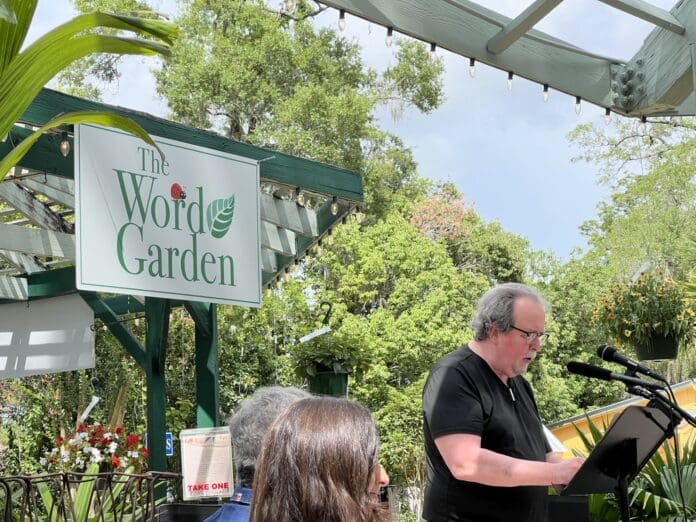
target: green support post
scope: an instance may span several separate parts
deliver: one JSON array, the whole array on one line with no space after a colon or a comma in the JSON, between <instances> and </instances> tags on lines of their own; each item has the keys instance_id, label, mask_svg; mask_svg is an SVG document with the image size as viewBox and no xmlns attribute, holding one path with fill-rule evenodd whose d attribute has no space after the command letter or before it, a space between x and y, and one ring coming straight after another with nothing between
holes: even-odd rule
<instances>
[{"instance_id":1,"label":"green support post","mask_svg":"<svg viewBox=\"0 0 696 522\"><path fill-rule=\"evenodd\" d=\"M146 343L146 362L145 367L147 391L147 414L149 461L149 470L154 471L167 471L165 439L166 425L166 396L165 373L166 350L168 337L170 305L169 300L165 299L145 297L145 309L147 322Z\"/></svg>"},{"instance_id":2,"label":"green support post","mask_svg":"<svg viewBox=\"0 0 696 522\"><path fill-rule=\"evenodd\" d=\"M196 325L195 331L197 404L197 427L201 428L208 427L214 427L218 425L219 397L218 385L219 381L217 339L217 324L216 305L212 303L191 303L185 306L194 319Z\"/></svg>"}]
</instances>

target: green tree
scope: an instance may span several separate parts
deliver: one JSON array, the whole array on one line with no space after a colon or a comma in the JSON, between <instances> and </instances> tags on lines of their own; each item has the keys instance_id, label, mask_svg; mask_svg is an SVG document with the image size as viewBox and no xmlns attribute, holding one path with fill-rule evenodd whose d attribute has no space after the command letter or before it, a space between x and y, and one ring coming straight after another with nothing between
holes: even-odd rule
<instances>
[{"instance_id":1,"label":"green tree","mask_svg":"<svg viewBox=\"0 0 696 522\"><path fill-rule=\"evenodd\" d=\"M0 0L0 34L5 35L0 42L0 136L6 136L16 121L48 81L67 66L85 56L99 52L147 55L168 53L175 31L173 26L160 20L112 15L97 12L80 16L54 29L23 50L22 46L36 9L37 0ZM152 146L157 146L140 126L129 120L114 114L86 111L60 115L23 140L0 161L0 182L7 173L26 153L45 131L62 126L88 122L117 127L140 137ZM153 37L155 41L96 34L92 30L105 27Z\"/></svg>"}]
</instances>

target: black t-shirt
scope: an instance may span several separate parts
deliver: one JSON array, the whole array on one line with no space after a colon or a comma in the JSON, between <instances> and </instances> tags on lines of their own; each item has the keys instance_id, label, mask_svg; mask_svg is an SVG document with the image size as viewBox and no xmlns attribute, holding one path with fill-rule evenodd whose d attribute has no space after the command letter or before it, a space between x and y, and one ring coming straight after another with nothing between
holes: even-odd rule
<instances>
[{"instance_id":1,"label":"black t-shirt","mask_svg":"<svg viewBox=\"0 0 696 522\"><path fill-rule=\"evenodd\" d=\"M506 386L485 361L466 346L444 357L431 370L423 392L423 419L427 466L427 479L423 518L429 522L542 522L546 520L548 487L529 486L515 487L496 487L454 479L434 443L435 438L452 434L471 434L480 436L482 448L520 459L543 461L550 449L546 440L531 389L527 381L520 376L510 379Z\"/></svg>"}]
</instances>

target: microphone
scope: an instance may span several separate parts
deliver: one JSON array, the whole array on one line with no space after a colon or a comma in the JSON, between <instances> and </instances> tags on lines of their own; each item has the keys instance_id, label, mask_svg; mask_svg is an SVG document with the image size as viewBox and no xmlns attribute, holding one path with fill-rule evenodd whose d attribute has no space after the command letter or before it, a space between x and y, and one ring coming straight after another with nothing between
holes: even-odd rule
<instances>
[{"instance_id":1,"label":"microphone","mask_svg":"<svg viewBox=\"0 0 696 522\"><path fill-rule=\"evenodd\" d=\"M663 382L666 382L662 376L648 368L620 353L613 347L607 344L603 344L597 348L597 355L605 361L617 363L624 366L633 372L642 374Z\"/></svg>"},{"instance_id":2,"label":"microphone","mask_svg":"<svg viewBox=\"0 0 696 522\"><path fill-rule=\"evenodd\" d=\"M608 381L616 380L622 382L628 386L638 386L654 390L663 390L664 386L654 383L645 381L641 379L621 374L617 374L603 368L579 362L569 361L566 366L569 372L587 377L600 379Z\"/></svg>"}]
</instances>

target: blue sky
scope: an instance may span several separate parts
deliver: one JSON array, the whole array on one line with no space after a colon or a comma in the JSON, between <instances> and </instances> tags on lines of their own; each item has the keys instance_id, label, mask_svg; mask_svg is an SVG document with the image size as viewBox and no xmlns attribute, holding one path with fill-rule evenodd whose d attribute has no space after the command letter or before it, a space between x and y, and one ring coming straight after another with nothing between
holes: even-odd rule
<instances>
[{"instance_id":1,"label":"blue sky","mask_svg":"<svg viewBox=\"0 0 696 522\"><path fill-rule=\"evenodd\" d=\"M549 102L542 102L542 86L516 77L512 91L507 90L505 72L478 64L475 79L469 76L467 59L444 51L438 51L445 63L445 103L429 116L407 110L395 121L386 107L378 113L382 126L401 137L414 152L421 175L431 179L453 182L485 220L498 220L506 230L527 238L533 248L547 250L566 260L574 247L585 248L585 241L577 229L583 222L596 216L596 204L606 196L606 190L596 185L595 168L591 165L570 162L577 153L565 137L577 124L590 122L603 125L603 109L584 103L580 116L574 113L575 100L567 95L551 91ZM535 28L597 54L628 59L637 51L652 26L594 0L575 0L562 3ZM165 117L168 111L165 103L157 98L150 72L156 63L153 59L127 58L120 84L108 88L103 98L107 102ZM364 61L378 69L390 63L395 47L387 48L384 43L385 29L348 15L345 36L356 39L363 47ZM41 0L28 39L35 38L75 14L68 0ZM481 4L513 18L533 0L478 0ZM175 2L171 0L155 0L150 2L159 12L173 13ZM320 24L335 24L338 17L336 10L329 10L320 17ZM673 0L651 0L652 4L665 9L672 8Z\"/></svg>"}]
</instances>

